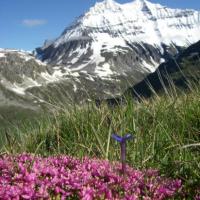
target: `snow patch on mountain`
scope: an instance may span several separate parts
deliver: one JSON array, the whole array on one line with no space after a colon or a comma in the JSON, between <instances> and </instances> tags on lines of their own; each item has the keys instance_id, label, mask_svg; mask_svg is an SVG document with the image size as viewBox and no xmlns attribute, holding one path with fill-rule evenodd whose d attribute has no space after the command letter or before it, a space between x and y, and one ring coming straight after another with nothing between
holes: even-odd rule
<instances>
[{"instance_id":1,"label":"snow patch on mountain","mask_svg":"<svg viewBox=\"0 0 200 200\"><path fill-rule=\"evenodd\" d=\"M5 53L0 53L0 58L5 57Z\"/></svg>"},{"instance_id":2,"label":"snow patch on mountain","mask_svg":"<svg viewBox=\"0 0 200 200\"><path fill-rule=\"evenodd\" d=\"M107 80L109 76L112 75L113 75L113 71L110 69L110 65L107 63L106 63L101 66L97 66L95 70L95 73L99 75L99 77L101 77L102 79L106 78Z\"/></svg>"},{"instance_id":3,"label":"snow patch on mountain","mask_svg":"<svg viewBox=\"0 0 200 200\"><path fill-rule=\"evenodd\" d=\"M30 78L26 77L24 77L24 79L22 83L20 84L15 82L13 83L9 82L11 81L7 81L7 80L2 78L1 83L5 88L16 93L20 95L24 95L26 94L26 90L30 88L37 87L39 87L43 85L41 84L40 84L36 81Z\"/></svg>"}]
</instances>

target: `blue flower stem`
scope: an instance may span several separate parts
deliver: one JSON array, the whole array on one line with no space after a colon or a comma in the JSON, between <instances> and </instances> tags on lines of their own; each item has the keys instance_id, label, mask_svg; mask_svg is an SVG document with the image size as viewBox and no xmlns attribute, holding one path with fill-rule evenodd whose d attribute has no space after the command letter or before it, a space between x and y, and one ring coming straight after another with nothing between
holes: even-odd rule
<instances>
[{"instance_id":1,"label":"blue flower stem","mask_svg":"<svg viewBox=\"0 0 200 200\"><path fill-rule=\"evenodd\" d=\"M122 141L124 142L121 142L120 147L121 145L121 156L122 170L122 174L125 175L126 171L126 141Z\"/></svg>"}]
</instances>

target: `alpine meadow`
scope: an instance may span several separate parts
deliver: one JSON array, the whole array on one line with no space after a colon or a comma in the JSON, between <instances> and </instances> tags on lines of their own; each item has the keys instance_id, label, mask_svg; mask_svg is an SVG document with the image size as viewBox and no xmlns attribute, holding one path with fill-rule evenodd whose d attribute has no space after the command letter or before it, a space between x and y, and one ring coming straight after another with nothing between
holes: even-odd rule
<instances>
[{"instance_id":1,"label":"alpine meadow","mask_svg":"<svg viewBox=\"0 0 200 200\"><path fill-rule=\"evenodd\" d=\"M186 9L177 0L177 8L161 5L162 0L136 0L127 2L126 0L91 0L94 4L91 8L89 2L84 4L78 0L66 2L60 1L60 6L77 6L77 11L83 7L88 6L86 11L67 26L60 36L45 41L44 44L29 51L25 49L17 47L15 41L11 50L9 41L20 40L19 31L26 42L26 36L30 37L30 48L34 40L51 34L61 23L58 16L63 12L56 9L59 3L53 0L48 5L42 2L38 8L36 1L31 0L23 3L18 0L11 5L9 0L3 3L0 18L7 20L6 26L0 19L0 38L7 35L7 43L3 41L0 50L0 200L40 200L44 199L55 200L163 200L200 200L200 11L196 9ZM29 13L30 19L26 17L27 11L21 12L28 7L34 10ZM23 19L19 25L12 20L18 16ZM75 11L68 9L64 16L69 17ZM6 19L6 15L8 7L14 12ZM14 38L10 37L9 26L13 29ZM51 9L54 9L55 20L50 20L52 16ZM34 12L35 5L39 12Z\"/></svg>"}]
</instances>

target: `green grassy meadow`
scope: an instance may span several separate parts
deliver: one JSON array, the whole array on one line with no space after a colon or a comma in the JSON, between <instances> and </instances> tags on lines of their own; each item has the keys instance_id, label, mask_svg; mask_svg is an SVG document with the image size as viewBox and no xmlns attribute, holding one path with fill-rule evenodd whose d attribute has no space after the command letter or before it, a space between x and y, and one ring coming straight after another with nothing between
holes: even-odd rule
<instances>
[{"instance_id":1,"label":"green grassy meadow","mask_svg":"<svg viewBox=\"0 0 200 200\"><path fill-rule=\"evenodd\" d=\"M44 156L64 154L79 157L89 156L90 157L101 158L115 161L120 159L120 151L119 144L110 137L113 132L122 135L131 132L134 136L134 140L128 142L127 147L127 163L137 169L155 168L160 170L161 174L171 177L180 179L183 181L186 193L185 198L190 200L190 197L200 185L200 90L197 84L186 92L175 95L157 95L148 100L144 99L140 102L126 96L126 102L122 105L109 108L106 104L102 103L100 107L96 107L93 103L83 106L74 106L67 109L62 109L47 117L41 118L32 122L23 123L20 128L15 127L2 129L0 136L0 154L14 154L26 152Z\"/></svg>"}]
</instances>

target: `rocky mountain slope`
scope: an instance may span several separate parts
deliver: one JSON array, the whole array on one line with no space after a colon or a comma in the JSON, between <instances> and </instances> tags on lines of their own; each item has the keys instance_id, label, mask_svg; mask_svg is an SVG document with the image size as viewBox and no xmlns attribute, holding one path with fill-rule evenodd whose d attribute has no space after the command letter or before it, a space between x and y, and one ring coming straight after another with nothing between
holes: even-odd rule
<instances>
[{"instance_id":1,"label":"rocky mountain slope","mask_svg":"<svg viewBox=\"0 0 200 200\"><path fill-rule=\"evenodd\" d=\"M179 88L181 91L185 89L191 89L193 84L199 85L200 81L200 41L190 46L177 56L170 59L166 62L160 65L154 73L148 75L144 80L130 88L125 93L132 93L133 96L137 98L145 98L153 96L156 93L164 93L168 94L169 93L174 94L178 92L177 88Z\"/></svg>"}]
</instances>

